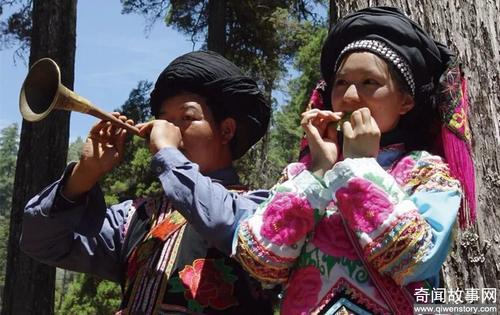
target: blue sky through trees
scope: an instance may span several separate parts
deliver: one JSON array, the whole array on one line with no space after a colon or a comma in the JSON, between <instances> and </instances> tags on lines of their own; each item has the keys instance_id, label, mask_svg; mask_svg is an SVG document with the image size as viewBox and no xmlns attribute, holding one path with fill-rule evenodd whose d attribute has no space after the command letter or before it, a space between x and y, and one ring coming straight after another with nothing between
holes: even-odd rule
<instances>
[{"instance_id":1,"label":"blue sky through trees","mask_svg":"<svg viewBox=\"0 0 500 315\"><path fill-rule=\"evenodd\" d=\"M159 22L146 34L144 17L136 15L122 15L120 1L110 1L84 0L78 1L77 16L77 43L75 67L75 91L105 110L110 111L120 106L126 101L131 90L137 86L138 81L143 80L154 81L166 65L176 57L193 49L193 45L187 36L183 35ZM20 125L22 119L18 109L19 91L27 71L26 62L20 59L14 60L14 48L6 50L0 50L0 129L16 122ZM71 118L70 135L72 141L78 136L85 136L95 119L87 115L73 113ZM202 43L197 43L194 49L199 49ZM5 9L4 16L8 16L9 12Z\"/></svg>"}]
</instances>

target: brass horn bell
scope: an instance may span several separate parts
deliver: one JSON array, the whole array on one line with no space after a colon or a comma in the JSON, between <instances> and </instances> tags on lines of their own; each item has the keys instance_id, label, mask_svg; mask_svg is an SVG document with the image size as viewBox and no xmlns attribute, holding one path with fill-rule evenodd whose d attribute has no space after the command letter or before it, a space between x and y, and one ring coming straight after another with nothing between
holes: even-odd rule
<instances>
[{"instance_id":1,"label":"brass horn bell","mask_svg":"<svg viewBox=\"0 0 500 315\"><path fill-rule=\"evenodd\" d=\"M75 93L63 85L61 81L60 69L56 62L49 58L43 58L34 63L29 72L25 80L21 89L19 106L21 113L24 119L31 122L35 122L43 119L54 109L73 111L92 115L98 118L109 121L119 127L124 128L133 133L139 136L139 130L135 127L127 124L116 117L98 108L86 99Z\"/></svg>"}]
</instances>

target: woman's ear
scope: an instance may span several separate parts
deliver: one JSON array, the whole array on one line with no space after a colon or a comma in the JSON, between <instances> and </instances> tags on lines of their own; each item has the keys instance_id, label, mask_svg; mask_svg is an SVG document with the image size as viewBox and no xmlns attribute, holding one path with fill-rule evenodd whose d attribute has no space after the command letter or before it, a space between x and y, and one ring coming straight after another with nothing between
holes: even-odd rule
<instances>
[{"instance_id":1,"label":"woman's ear","mask_svg":"<svg viewBox=\"0 0 500 315\"><path fill-rule=\"evenodd\" d=\"M410 111L415 105L414 99L410 94L406 93L404 93L403 102L400 108L400 115L404 115Z\"/></svg>"},{"instance_id":2,"label":"woman's ear","mask_svg":"<svg viewBox=\"0 0 500 315\"><path fill-rule=\"evenodd\" d=\"M222 140L223 144L228 144L234 136L236 131L236 126L237 124L234 118L228 117L223 120L220 124L220 129L222 137Z\"/></svg>"}]
</instances>

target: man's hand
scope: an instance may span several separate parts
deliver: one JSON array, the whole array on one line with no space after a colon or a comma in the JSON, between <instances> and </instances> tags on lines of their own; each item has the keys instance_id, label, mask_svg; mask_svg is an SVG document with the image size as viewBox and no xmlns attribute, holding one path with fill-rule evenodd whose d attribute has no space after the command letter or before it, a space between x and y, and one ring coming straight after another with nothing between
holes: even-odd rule
<instances>
[{"instance_id":1,"label":"man's hand","mask_svg":"<svg viewBox=\"0 0 500 315\"><path fill-rule=\"evenodd\" d=\"M343 113L327 111L321 111L317 109L313 109L302 114L302 118L301 125L305 132L307 137L312 159L312 163L310 171L319 176L323 176L325 172L331 168L338 159L337 129L334 123L340 120Z\"/></svg>"},{"instance_id":2,"label":"man's hand","mask_svg":"<svg viewBox=\"0 0 500 315\"><path fill-rule=\"evenodd\" d=\"M377 124L373 117L372 117L369 109L365 107L357 110L352 113L350 120L343 123L342 128L344 134L343 149L343 154L344 158L372 157L376 157L378 153L380 144L381 133Z\"/></svg>"},{"instance_id":3,"label":"man's hand","mask_svg":"<svg viewBox=\"0 0 500 315\"><path fill-rule=\"evenodd\" d=\"M179 128L173 124L165 120L154 120L149 122L140 124L136 126L139 130L142 136L149 136L149 148L151 153L155 154L163 148L167 147L171 147L178 148L182 146L182 136Z\"/></svg>"},{"instance_id":4,"label":"man's hand","mask_svg":"<svg viewBox=\"0 0 500 315\"><path fill-rule=\"evenodd\" d=\"M100 178L115 167L122 161L124 152L124 145L127 133L125 129L117 127L106 121L100 121L92 127L83 147L81 156L79 161L74 168L63 190L63 195L70 199L74 199L91 189ZM123 121L131 125L135 125L133 121L122 115L114 111L113 115Z\"/></svg>"}]
</instances>

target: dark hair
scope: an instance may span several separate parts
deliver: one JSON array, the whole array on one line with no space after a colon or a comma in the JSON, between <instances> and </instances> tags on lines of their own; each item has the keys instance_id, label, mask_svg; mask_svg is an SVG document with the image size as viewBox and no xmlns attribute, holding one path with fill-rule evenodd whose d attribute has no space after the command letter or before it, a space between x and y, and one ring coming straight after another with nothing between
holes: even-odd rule
<instances>
[{"instance_id":1,"label":"dark hair","mask_svg":"<svg viewBox=\"0 0 500 315\"><path fill-rule=\"evenodd\" d=\"M435 101L434 93L429 93L426 98L419 94L413 97L415 104L412 109L401 117L396 129L403 134L403 139L407 150L424 150L432 152L435 151L435 142L439 132L439 115ZM392 63L385 62L388 66L389 74L395 82L398 89L402 92L411 95L410 88L400 73Z\"/></svg>"}]
</instances>

